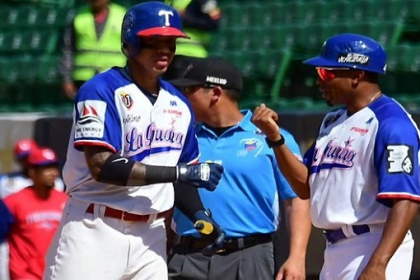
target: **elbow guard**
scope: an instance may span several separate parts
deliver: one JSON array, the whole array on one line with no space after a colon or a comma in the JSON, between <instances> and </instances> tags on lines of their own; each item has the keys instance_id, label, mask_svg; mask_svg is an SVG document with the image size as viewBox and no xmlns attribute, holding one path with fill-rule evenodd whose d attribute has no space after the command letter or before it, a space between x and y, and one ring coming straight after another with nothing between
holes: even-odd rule
<instances>
[{"instance_id":1,"label":"elbow guard","mask_svg":"<svg viewBox=\"0 0 420 280\"><path fill-rule=\"evenodd\" d=\"M121 186L126 186L132 170L135 163L135 161L119 155L115 154L109 156L105 162L102 166L101 170L97 178L97 181Z\"/></svg>"}]
</instances>

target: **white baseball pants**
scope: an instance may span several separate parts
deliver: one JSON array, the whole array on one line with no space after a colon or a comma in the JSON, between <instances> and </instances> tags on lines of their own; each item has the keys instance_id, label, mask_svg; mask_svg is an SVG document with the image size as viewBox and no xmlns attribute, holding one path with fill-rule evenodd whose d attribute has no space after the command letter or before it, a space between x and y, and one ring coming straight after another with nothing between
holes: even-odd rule
<instances>
[{"instance_id":1,"label":"white baseball pants","mask_svg":"<svg viewBox=\"0 0 420 280\"><path fill-rule=\"evenodd\" d=\"M105 206L95 205L93 214L85 212L90 204L69 198L64 211L62 220L46 256L46 266L44 274L44 280L72 280L76 279L91 280L114 280L118 279L125 280L131 279L140 280L162 280L167 279L166 250L166 235L164 219L155 220L150 223L134 222L128 222L104 216Z\"/></svg>"},{"instance_id":2,"label":"white baseball pants","mask_svg":"<svg viewBox=\"0 0 420 280\"><path fill-rule=\"evenodd\" d=\"M360 235L349 238L331 245L328 243L324 255L324 264L320 276L320 280L357 280L368 262L379 242L383 232L374 232ZM410 230L406 235L403 242L389 262L386 271L386 280L408 280L410 276L412 266L414 242Z\"/></svg>"}]
</instances>

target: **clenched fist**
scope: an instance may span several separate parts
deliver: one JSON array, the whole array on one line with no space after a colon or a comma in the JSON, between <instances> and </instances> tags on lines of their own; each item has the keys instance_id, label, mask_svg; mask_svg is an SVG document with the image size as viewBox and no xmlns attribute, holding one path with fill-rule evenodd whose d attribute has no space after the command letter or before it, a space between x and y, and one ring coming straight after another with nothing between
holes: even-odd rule
<instances>
[{"instance_id":1,"label":"clenched fist","mask_svg":"<svg viewBox=\"0 0 420 280\"><path fill-rule=\"evenodd\" d=\"M277 141L281 138L279 130L280 130L279 126L277 125L278 115L276 112L269 108L264 104L262 104L256 108L251 119L252 123L258 127L266 136L269 140L273 141Z\"/></svg>"}]
</instances>

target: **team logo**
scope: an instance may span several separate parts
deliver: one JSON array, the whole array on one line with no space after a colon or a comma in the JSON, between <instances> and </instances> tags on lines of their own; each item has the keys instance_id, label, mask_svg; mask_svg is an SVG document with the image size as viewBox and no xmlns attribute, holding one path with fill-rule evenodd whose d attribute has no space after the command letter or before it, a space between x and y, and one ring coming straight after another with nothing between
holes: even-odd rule
<instances>
[{"instance_id":1,"label":"team logo","mask_svg":"<svg viewBox=\"0 0 420 280\"><path fill-rule=\"evenodd\" d=\"M363 65L368 65L369 63L369 57L365 55L354 53L342 53L340 54L339 54L337 62L340 63L349 63Z\"/></svg>"},{"instance_id":2,"label":"team logo","mask_svg":"<svg viewBox=\"0 0 420 280\"><path fill-rule=\"evenodd\" d=\"M122 25L122 32L125 33L129 33L131 30L134 24L135 17L134 12L130 11L132 12L127 13L125 17L124 18Z\"/></svg>"},{"instance_id":3,"label":"team logo","mask_svg":"<svg viewBox=\"0 0 420 280\"><path fill-rule=\"evenodd\" d=\"M170 16L173 16L173 12L172 11L160 10L158 13L159 16L162 16L162 14L165 18L165 26L170 26Z\"/></svg>"},{"instance_id":4,"label":"team logo","mask_svg":"<svg viewBox=\"0 0 420 280\"><path fill-rule=\"evenodd\" d=\"M249 154L254 154L252 155L257 156L262 150L264 146L261 140L256 138L252 138L250 139L243 139L239 142L240 148L237 153L237 155L243 157Z\"/></svg>"},{"instance_id":5,"label":"team logo","mask_svg":"<svg viewBox=\"0 0 420 280\"><path fill-rule=\"evenodd\" d=\"M388 173L406 173L411 175L413 174L413 170L414 154L412 146L402 145L387 145L388 158L387 156L388 164Z\"/></svg>"},{"instance_id":6,"label":"team logo","mask_svg":"<svg viewBox=\"0 0 420 280\"><path fill-rule=\"evenodd\" d=\"M255 149L256 149L257 145L256 146L256 141L254 140L250 140L246 142L245 141L244 146L247 151L251 151Z\"/></svg>"},{"instance_id":7,"label":"team logo","mask_svg":"<svg viewBox=\"0 0 420 280\"><path fill-rule=\"evenodd\" d=\"M88 124L94 122L100 122L100 120L97 112L93 106L90 106L86 104L83 105L83 110L80 116L78 123L81 124Z\"/></svg>"},{"instance_id":8,"label":"team logo","mask_svg":"<svg viewBox=\"0 0 420 280\"><path fill-rule=\"evenodd\" d=\"M353 167L355 159L357 153L351 149L351 144L352 140L349 138L344 144L346 145L343 147L333 141L333 140L329 141L327 145L324 150L319 149L321 148L316 148L313 155L312 164L312 173L317 173L324 169L335 169L333 168L347 169Z\"/></svg>"},{"instance_id":9,"label":"team logo","mask_svg":"<svg viewBox=\"0 0 420 280\"><path fill-rule=\"evenodd\" d=\"M120 95L123 103L125 107L129 109L131 108L133 104L133 100L132 98L128 93L122 92Z\"/></svg>"}]
</instances>

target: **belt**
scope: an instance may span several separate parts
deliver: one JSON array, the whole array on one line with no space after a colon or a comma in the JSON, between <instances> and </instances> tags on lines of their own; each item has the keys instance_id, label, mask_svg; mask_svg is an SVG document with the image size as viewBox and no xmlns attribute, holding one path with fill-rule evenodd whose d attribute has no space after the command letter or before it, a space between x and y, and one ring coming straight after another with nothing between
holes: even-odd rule
<instances>
[{"instance_id":1,"label":"belt","mask_svg":"<svg viewBox=\"0 0 420 280\"><path fill-rule=\"evenodd\" d=\"M268 243L273 241L273 233L267 234L261 234L251 235L246 237L234 238L226 238L222 247L215 253L220 253L228 251L235 251L244 249L255 246L261 244ZM180 244L190 249L196 250L200 250L204 249L207 245L213 244L214 240L207 238L196 238L188 236L182 236L180 239Z\"/></svg>"},{"instance_id":2,"label":"belt","mask_svg":"<svg viewBox=\"0 0 420 280\"><path fill-rule=\"evenodd\" d=\"M118 219L125 221L134 222L147 222L153 214L144 215L134 214L108 207L105 208L104 216L107 217ZM160 213L157 213L157 215L155 219L163 218L167 215L169 214L170 210L165 211ZM85 213L89 213L93 214L94 212L94 204L90 204Z\"/></svg>"},{"instance_id":3,"label":"belt","mask_svg":"<svg viewBox=\"0 0 420 280\"><path fill-rule=\"evenodd\" d=\"M371 229L369 225L365 224L361 225L357 225L347 226L352 229L353 233L349 234L346 235L343 230L344 229L332 230L323 230L323 233L329 244L333 244L343 239L353 236L361 235L362 234L371 232Z\"/></svg>"}]
</instances>

